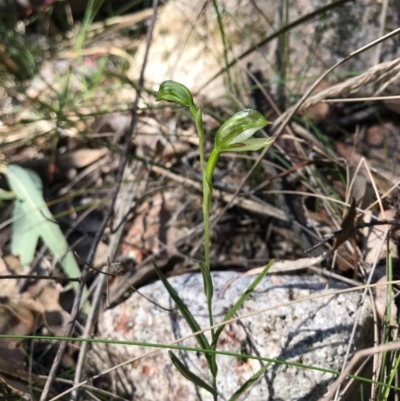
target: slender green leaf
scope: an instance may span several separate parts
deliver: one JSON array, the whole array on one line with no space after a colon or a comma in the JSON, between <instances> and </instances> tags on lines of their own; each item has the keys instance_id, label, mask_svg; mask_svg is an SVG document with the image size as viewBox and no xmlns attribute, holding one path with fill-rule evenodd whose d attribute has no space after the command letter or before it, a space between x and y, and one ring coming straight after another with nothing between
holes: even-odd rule
<instances>
[{"instance_id":1,"label":"slender green leaf","mask_svg":"<svg viewBox=\"0 0 400 401\"><path fill-rule=\"evenodd\" d=\"M153 260L153 265L155 269L158 276L171 297L184 317L186 321L191 329L193 333L197 332L202 330L196 320L189 310L184 302L179 295L171 285L162 272ZM210 345L204 333L196 334L196 338L201 348L206 349L211 349ZM211 354L205 354L211 372L215 372L216 367Z\"/></svg>"},{"instance_id":2,"label":"slender green leaf","mask_svg":"<svg viewBox=\"0 0 400 401\"><path fill-rule=\"evenodd\" d=\"M203 185L204 196L205 198L207 194L207 199L209 199L208 209L210 206L211 198L213 190L212 179L214 171L220 157L221 153L216 147L212 150L212 151L209 157L206 168L206 182L208 187L207 187Z\"/></svg>"},{"instance_id":3,"label":"slender green leaf","mask_svg":"<svg viewBox=\"0 0 400 401\"><path fill-rule=\"evenodd\" d=\"M175 356L173 352L169 351L168 350L169 357L170 355L171 360L174 365L180 372L184 377L196 385L203 388L209 392L213 395L216 396L216 391L208 384L192 372Z\"/></svg>"},{"instance_id":4,"label":"slender green leaf","mask_svg":"<svg viewBox=\"0 0 400 401\"><path fill-rule=\"evenodd\" d=\"M205 293L208 300L212 300L213 294L213 285L212 278L211 276L209 267L203 262L199 262L200 268L203 276L203 280L205 289Z\"/></svg>"},{"instance_id":5,"label":"slender green leaf","mask_svg":"<svg viewBox=\"0 0 400 401\"><path fill-rule=\"evenodd\" d=\"M268 272L274 261L272 260L266 265L262 271L249 286L245 292L241 296L228 312L223 320L223 322L231 319L237 311L242 305L248 297L260 283ZM215 348L219 337L226 325L222 325L218 327L213 340L212 347Z\"/></svg>"},{"instance_id":6,"label":"slender green leaf","mask_svg":"<svg viewBox=\"0 0 400 401\"><path fill-rule=\"evenodd\" d=\"M89 0L86 6L86 10L84 16L81 27L76 39L76 49L79 51L83 49L85 40L86 39L88 30L95 17L99 11L105 0Z\"/></svg>"},{"instance_id":7,"label":"slender green leaf","mask_svg":"<svg viewBox=\"0 0 400 401\"><path fill-rule=\"evenodd\" d=\"M265 365L259 370L241 386L230 398L229 401L234 401L253 386L259 379L267 370L271 364L271 362L270 362Z\"/></svg>"},{"instance_id":8,"label":"slender green leaf","mask_svg":"<svg viewBox=\"0 0 400 401\"><path fill-rule=\"evenodd\" d=\"M41 238L43 242L48 248L51 253L59 260L63 267L66 275L71 278L75 278L80 277L81 273L74 256L67 243L59 226L53 221L53 217L44 200L42 194L42 184L38 175L34 172L15 165L0 166L0 172L5 175L11 189L17 198L14 202L11 247L11 252L20 258L21 264L24 268L32 263L39 238ZM80 283L74 282L73 284L76 289Z\"/></svg>"}]
</instances>

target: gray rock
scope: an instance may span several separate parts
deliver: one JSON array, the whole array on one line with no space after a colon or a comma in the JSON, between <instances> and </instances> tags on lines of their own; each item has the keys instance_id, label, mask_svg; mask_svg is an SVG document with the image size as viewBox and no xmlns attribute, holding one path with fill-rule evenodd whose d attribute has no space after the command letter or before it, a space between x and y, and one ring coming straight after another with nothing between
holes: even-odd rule
<instances>
[{"instance_id":1,"label":"gray rock","mask_svg":"<svg viewBox=\"0 0 400 401\"><path fill-rule=\"evenodd\" d=\"M304 301L275 308L263 313L227 325L219 341L218 350L255 355L337 370L341 370L361 296L360 290L346 293ZM165 312L136 293L125 302L105 312L99 328L101 337L110 339L159 343L168 343L192 333L179 312ZM151 356L136 361L125 370L126 386L134 388L135 400L211 400L209 394L197 388L182 377L172 364L165 349ZM331 374L287 365L272 364L266 373L246 395L245 400L260 400L309 401L318 400L325 392L334 379ZM347 288L343 285L314 276L267 276L245 303L240 311L240 315L276 306L333 290ZM218 356L218 388L221 400L227 399L250 377L261 367L261 362L253 359L241 359L228 356ZM215 292L213 309L216 323L221 321L226 312L255 278L230 272L214 272L213 277ZM202 288L201 274L189 274L172 278L170 282L187 304L202 328L208 325L205 299ZM362 308L354 342L358 349L372 345L371 303L367 299ZM210 382L204 357L195 353L173 351L197 375ZM116 363L147 353L149 348L119 345L111 345L107 348ZM159 281L140 289L142 293L164 307L173 308L174 304ZM184 342L185 346L197 346L195 340L191 339ZM237 279L228 286L232 279Z\"/></svg>"}]
</instances>

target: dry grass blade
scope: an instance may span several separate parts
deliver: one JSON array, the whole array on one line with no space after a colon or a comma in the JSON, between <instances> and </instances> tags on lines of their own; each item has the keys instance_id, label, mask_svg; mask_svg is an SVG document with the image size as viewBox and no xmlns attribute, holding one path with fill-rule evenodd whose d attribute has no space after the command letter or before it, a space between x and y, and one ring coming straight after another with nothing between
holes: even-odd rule
<instances>
[{"instance_id":1,"label":"dry grass blade","mask_svg":"<svg viewBox=\"0 0 400 401\"><path fill-rule=\"evenodd\" d=\"M345 379L351 372L355 366L356 366L360 359L379 353L395 351L400 349L400 342L392 342L387 344L379 346L369 348L359 351L355 354L350 362L346 368L338 378L327 394L322 401L330 401L337 390L342 383Z\"/></svg>"},{"instance_id":2,"label":"dry grass blade","mask_svg":"<svg viewBox=\"0 0 400 401\"><path fill-rule=\"evenodd\" d=\"M378 96L364 97L348 98L344 99L340 98L327 99L321 100L321 102L326 103L336 103L340 102L340 103L361 102L368 102L379 101L400 100L400 96L396 95L392 96Z\"/></svg>"},{"instance_id":3,"label":"dry grass blade","mask_svg":"<svg viewBox=\"0 0 400 401\"><path fill-rule=\"evenodd\" d=\"M388 80L400 72L400 57L392 61L379 64L371 68L364 73L356 77L350 78L343 82L335 85L319 92L311 96L301 104L301 106L295 111L302 111L322 101L331 97L346 96L355 92L369 84L373 84L378 83L384 80ZM279 125L287 116L291 114L293 110L296 106L289 109L274 122L274 126Z\"/></svg>"}]
</instances>

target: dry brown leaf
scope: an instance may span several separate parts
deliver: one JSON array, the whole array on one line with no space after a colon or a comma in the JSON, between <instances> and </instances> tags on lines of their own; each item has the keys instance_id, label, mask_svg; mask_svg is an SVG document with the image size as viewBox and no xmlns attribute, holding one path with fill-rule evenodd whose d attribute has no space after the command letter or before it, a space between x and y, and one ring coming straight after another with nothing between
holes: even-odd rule
<instances>
[{"instance_id":1,"label":"dry brown leaf","mask_svg":"<svg viewBox=\"0 0 400 401\"><path fill-rule=\"evenodd\" d=\"M0 44L0 64L4 65L8 72L18 77L18 75L20 71L20 67L16 64L15 63L7 52L7 51L6 47L2 44Z\"/></svg>"},{"instance_id":2,"label":"dry brown leaf","mask_svg":"<svg viewBox=\"0 0 400 401\"><path fill-rule=\"evenodd\" d=\"M102 241L101 241L98 246L96 250L95 256L93 264L94 267L98 268L106 264L107 262L107 257L109 254L109 245Z\"/></svg>"},{"instance_id":3,"label":"dry brown leaf","mask_svg":"<svg viewBox=\"0 0 400 401\"><path fill-rule=\"evenodd\" d=\"M177 210L184 211L188 198L185 194L174 191L167 191L162 194L156 194L142 207L135 217L129 229L121 246L121 255L133 257L139 262L150 253L157 254L164 244L169 244L168 251L173 254L176 250L173 241L185 235L185 230L181 224L177 224L175 214Z\"/></svg>"},{"instance_id":4,"label":"dry brown leaf","mask_svg":"<svg viewBox=\"0 0 400 401\"><path fill-rule=\"evenodd\" d=\"M366 208L375 201L375 193L370 181L369 176L368 178L363 174L367 174L365 168L361 168L355 177L356 168L350 166L349 170L350 174L350 179L352 183L350 190L350 198L355 198L356 202L356 206L362 209Z\"/></svg>"},{"instance_id":5,"label":"dry brown leaf","mask_svg":"<svg viewBox=\"0 0 400 401\"><path fill-rule=\"evenodd\" d=\"M356 200L356 204L359 208L364 203L363 200L365 198L367 190L367 182L365 178L361 175L359 173L356 177L352 177L353 182L350 191L350 197Z\"/></svg>"},{"instance_id":6,"label":"dry brown leaf","mask_svg":"<svg viewBox=\"0 0 400 401\"><path fill-rule=\"evenodd\" d=\"M59 320L54 320L53 311L57 310L57 317L63 316L65 323L67 314L58 303L58 293L53 282L49 280L43 280L29 287L29 290L22 293L18 292L18 278L7 279L3 278L0 281L1 290L0 307L0 334L28 335L35 331L40 326L47 323L48 327L57 334L63 334L59 329ZM34 396L31 392L28 383L35 384L41 381L38 377L25 371L25 356L19 346L19 340L9 339L0 339L0 394L12 397L18 396L24 399L35 400ZM0 259L0 275L18 274L22 270L17 259L8 256Z\"/></svg>"},{"instance_id":7,"label":"dry brown leaf","mask_svg":"<svg viewBox=\"0 0 400 401\"><path fill-rule=\"evenodd\" d=\"M41 280L39 276L36 283L29 286L27 291L20 293L18 289L18 279L14 278L8 279L2 278L0 284L2 289L0 307L0 334L11 334L28 335L44 324L54 334L62 335L69 319L69 314L59 305L59 291L54 281L48 280ZM20 273L21 268L14 258L10 257L6 257L7 265L4 260L0 257L0 275L9 275L11 272L7 266L13 266L12 273L16 274Z\"/></svg>"},{"instance_id":8,"label":"dry brown leaf","mask_svg":"<svg viewBox=\"0 0 400 401\"><path fill-rule=\"evenodd\" d=\"M22 302L14 302L7 298L4 298L0 304L0 334L27 335L34 331L40 318L39 314L27 305Z\"/></svg>"},{"instance_id":9,"label":"dry brown leaf","mask_svg":"<svg viewBox=\"0 0 400 401\"><path fill-rule=\"evenodd\" d=\"M40 321L41 309L37 304L26 296L26 293L21 294L18 290L18 279L14 278L8 279L2 278L0 282L1 288L2 288L0 304L0 334L14 334L25 335L29 334L35 329L37 324ZM7 275L11 274L3 258L0 258L0 275ZM8 258L8 263L14 263L13 274L17 274L20 272L20 268L18 264L16 264L14 259Z\"/></svg>"},{"instance_id":10,"label":"dry brown leaf","mask_svg":"<svg viewBox=\"0 0 400 401\"><path fill-rule=\"evenodd\" d=\"M0 341L0 373L1 371L1 362L6 361L12 364L15 368L19 367L23 368L25 365L25 353L18 347L18 343L22 341L8 338L2 338Z\"/></svg>"},{"instance_id":11,"label":"dry brown leaf","mask_svg":"<svg viewBox=\"0 0 400 401\"><path fill-rule=\"evenodd\" d=\"M43 281L39 281L36 284L29 287L29 292L32 297L43 309L43 318L44 322L54 335L62 335L65 331L70 315L59 305L59 291L55 282L48 280Z\"/></svg>"},{"instance_id":12,"label":"dry brown leaf","mask_svg":"<svg viewBox=\"0 0 400 401\"><path fill-rule=\"evenodd\" d=\"M395 113L400 114L400 103L396 100L384 100L383 102L387 108Z\"/></svg>"},{"instance_id":13,"label":"dry brown leaf","mask_svg":"<svg viewBox=\"0 0 400 401\"><path fill-rule=\"evenodd\" d=\"M16 294L18 293L17 287L18 283L17 279L4 279L2 278L0 282L1 288L1 297L12 297ZM5 258L0 258L0 275L2 276L11 274L7 266L9 264L5 262ZM18 264L16 264L12 267L16 267L12 271L17 274L20 270L18 270ZM12 260L14 259L10 259L10 263Z\"/></svg>"},{"instance_id":14,"label":"dry brown leaf","mask_svg":"<svg viewBox=\"0 0 400 401\"><path fill-rule=\"evenodd\" d=\"M161 146L163 146L162 153L163 156L168 158L175 157L179 157L179 156L187 154L190 149L189 143L177 142L173 144L169 142L164 145Z\"/></svg>"},{"instance_id":15,"label":"dry brown leaf","mask_svg":"<svg viewBox=\"0 0 400 401\"><path fill-rule=\"evenodd\" d=\"M318 123L327 118L328 114L329 114L330 108L328 103L319 102L319 103L313 105L304 110L304 112L309 119L315 123ZM316 87L315 91L316 93L332 86L328 81L323 81Z\"/></svg>"},{"instance_id":16,"label":"dry brown leaf","mask_svg":"<svg viewBox=\"0 0 400 401\"><path fill-rule=\"evenodd\" d=\"M66 169L75 168L80 169L92 164L106 155L108 151L107 148L102 148L98 149L81 149L71 152L64 154L58 156L57 165L62 169Z\"/></svg>"}]
</instances>

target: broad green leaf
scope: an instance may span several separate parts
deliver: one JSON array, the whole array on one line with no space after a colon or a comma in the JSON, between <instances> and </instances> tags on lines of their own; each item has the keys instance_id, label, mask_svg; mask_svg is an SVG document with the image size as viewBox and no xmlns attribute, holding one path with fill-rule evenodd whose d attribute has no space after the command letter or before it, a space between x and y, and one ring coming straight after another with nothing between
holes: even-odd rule
<instances>
[{"instance_id":1,"label":"broad green leaf","mask_svg":"<svg viewBox=\"0 0 400 401\"><path fill-rule=\"evenodd\" d=\"M272 265L273 265L274 261L272 260L266 265L262 271L249 286L245 292L241 296L228 312L223 320L223 322L231 319L249 296L264 278L267 273ZM219 337L226 325L222 325L218 327L213 340L212 347L215 348Z\"/></svg>"},{"instance_id":2,"label":"broad green leaf","mask_svg":"<svg viewBox=\"0 0 400 401\"><path fill-rule=\"evenodd\" d=\"M225 122L216 133L215 142L215 149L220 152L231 147L232 145L243 143L253 136L255 132L266 126L268 122L262 114L257 111L250 109L246 109L237 113Z\"/></svg>"},{"instance_id":3,"label":"broad green leaf","mask_svg":"<svg viewBox=\"0 0 400 401\"><path fill-rule=\"evenodd\" d=\"M265 365L259 370L241 386L230 398L229 401L234 401L238 399L242 394L251 388L267 370L271 364L271 362L270 362Z\"/></svg>"},{"instance_id":4,"label":"broad green leaf","mask_svg":"<svg viewBox=\"0 0 400 401\"><path fill-rule=\"evenodd\" d=\"M179 295L171 285L162 272L153 260L153 265L158 276L162 282L167 291L175 303L182 314L193 333L200 331L202 330L196 320L189 310L184 302ZM204 334L204 333L196 334L196 338L201 348L211 350L210 344ZM205 354L211 373L216 371L215 362L211 354Z\"/></svg>"},{"instance_id":5,"label":"broad green leaf","mask_svg":"<svg viewBox=\"0 0 400 401\"><path fill-rule=\"evenodd\" d=\"M192 114L197 110L194 104L192 95L188 88L181 84L177 82L171 80L167 80L162 83L157 94L156 101L163 100L175 103L187 108L189 108Z\"/></svg>"},{"instance_id":6,"label":"broad green leaf","mask_svg":"<svg viewBox=\"0 0 400 401\"><path fill-rule=\"evenodd\" d=\"M6 176L9 185L16 198L14 203L11 246L11 251L14 255L19 257L23 267L27 267L32 263L39 238L41 238L43 242L48 248L51 253L59 260L63 267L67 277L74 278L80 277L81 273L74 256L67 243L59 226L53 221L53 217L44 200L42 194L42 184L38 175L33 171L14 165L0 166L0 172ZM73 285L75 289L79 286L78 282L74 282Z\"/></svg>"},{"instance_id":7,"label":"broad green leaf","mask_svg":"<svg viewBox=\"0 0 400 401\"><path fill-rule=\"evenodd\" d=\"M168 351L169 357L170 355L171 360L174 365L184 377L196 385L203 388L209 392L213 395L216 396L216 390L214 389L208 384L192 372L170 351Z\"/></svg>"}]
</instances>

